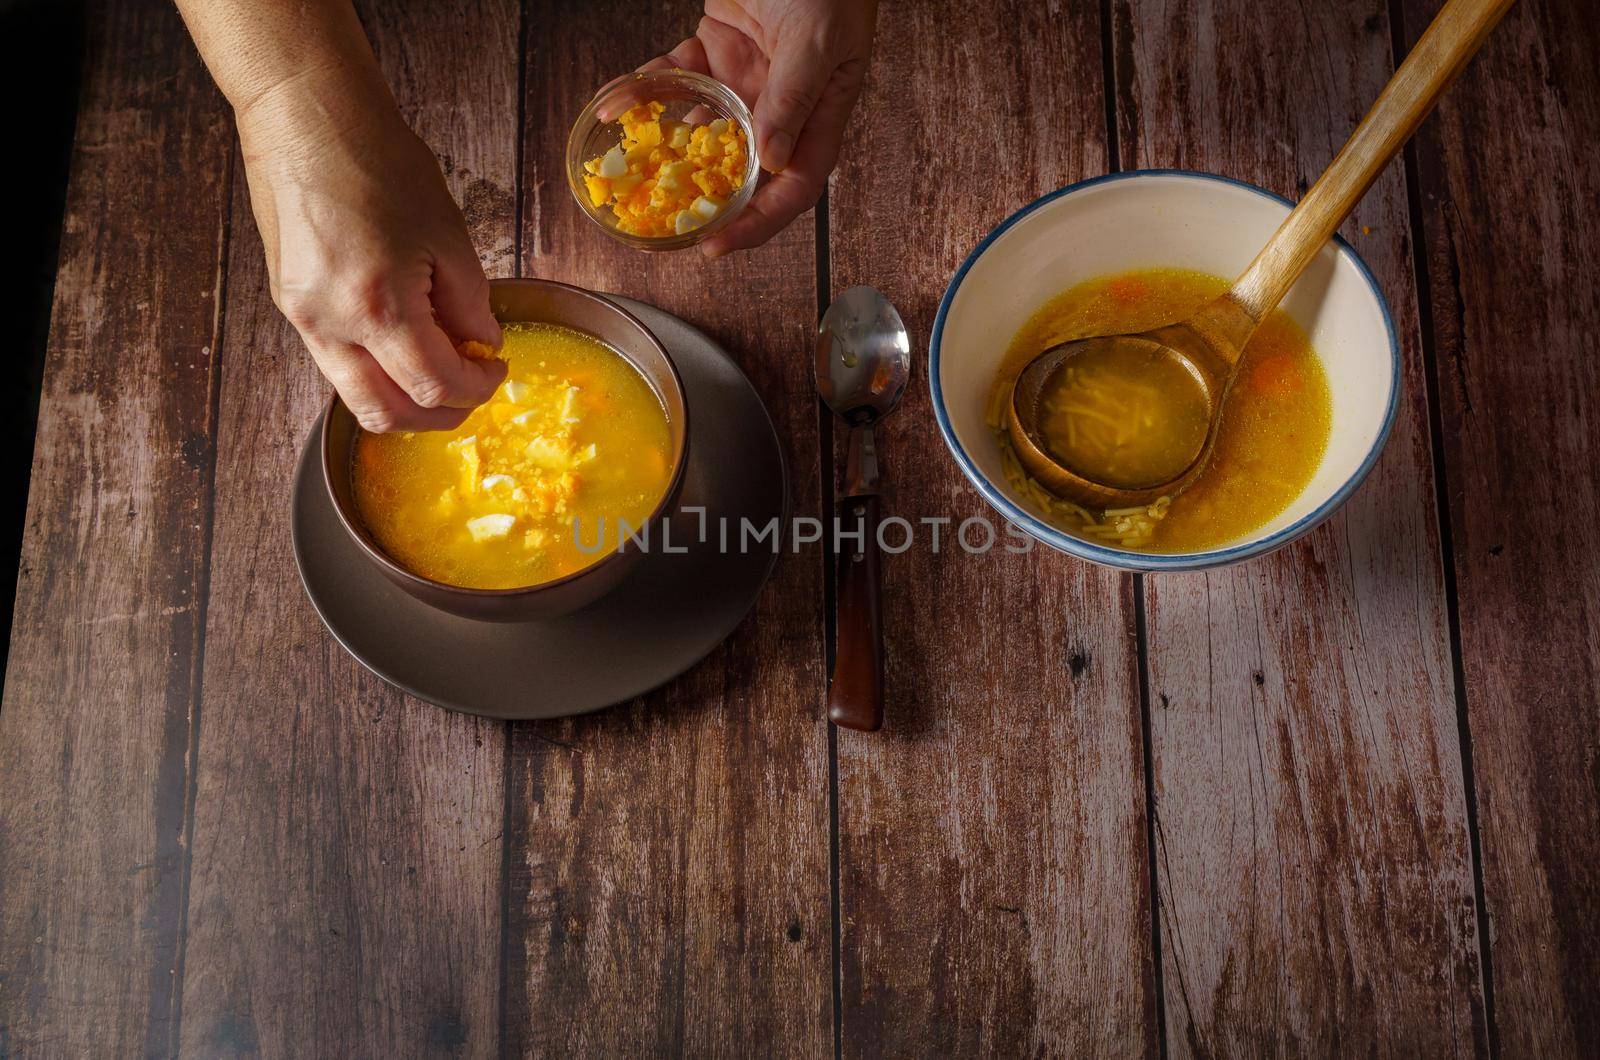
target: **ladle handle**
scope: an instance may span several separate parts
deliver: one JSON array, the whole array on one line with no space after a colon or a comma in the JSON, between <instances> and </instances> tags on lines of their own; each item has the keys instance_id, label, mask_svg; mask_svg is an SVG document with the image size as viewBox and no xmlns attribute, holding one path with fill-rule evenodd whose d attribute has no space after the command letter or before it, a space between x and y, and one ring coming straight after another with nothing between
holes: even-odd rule
<instances>
[{"instance_id":1,"label":"ladle handle","mask_svg":"<svg viewBox=\"0 0 1600 1060\"><path fill-rule=\"evenodd\" d=\"M1229 294L1256 323L1276 307L1321 247L1331 238L1381 172L1409 138L1515 0L1448 0L1407 56L1347 143L1233 286Z\"/></svg>"},{"instance_id":2,"label":"ladle handle","mask_svg":"<svg viewBox=\"0 0 1600 1060\"><path fill-rule=\"evenodd\" d=\"M849 497L842 503L840 534L841 545L838 558L835 662L828 693L828 718L839 727L871 732L881 728L883 717L883 656L879 549L878 545L879 499L874 494Z\"/></svg>"}]
</instances>

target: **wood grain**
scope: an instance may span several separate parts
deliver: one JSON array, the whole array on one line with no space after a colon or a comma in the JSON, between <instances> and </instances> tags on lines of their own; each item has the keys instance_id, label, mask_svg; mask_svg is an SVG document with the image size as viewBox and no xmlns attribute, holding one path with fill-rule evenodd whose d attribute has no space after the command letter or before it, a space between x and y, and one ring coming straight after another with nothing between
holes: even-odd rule
<instances>
[{"instance_id":1,"label":"wood grain","mask_svg":"<svg viewBox=\"0 0 1600 1060\"><path fill-rule=\"evenodd\" d=\"M221 238L226 221L231 140L224 109L171 9L158 4L94 4L85 19L90 35L63 230L0 732L0 1055L136 1055L169 1051L184 896L184 832L213 448L209 407Z\"/></svg>"},{"instance_id":2,"label":"wood grain","mask_svg":"<svg viewBox=\"0 0 1600 1060\"><path fill-rule=\"evenodd\" d=\"M1473 56L1515 0L1451 0L1415 45L1407 52L1363 118L1283 224L1235 282L1230 294L1259 322L1282 301L1313 259L1336 233L1379 176L1387 170L1420 125L1432 112L1439 98Z\"/></svg>"},{"instance_id":3,"label":"wood grain","mask_svg":"<svg viewBox=\"0 0 1600 1060\"><path fill-rule=\"evenodd\" d=\"M504 725L449 714L404 697L362 670L321 627L294 575L287 502L297 451L329 392L297 338L270 303L261 249L241 182L235 199L224 336L213 571L200 728L193 867L183 1001L182 1052L196 1057L235 1054L358 1056L494 1053L498 1044ZM364 6L365 25L404 114L439 155L490 272L503 271L513 257L518 7L511 1L490 4L372 4Z\"/></svg>"},{"instance_id":4,"label":"wood grain","mask_svg":"<svg viewBox=\"0 0 1600 1060\"><path fill-rule=\"evenodd\" d=\"M1146 579L1158 876L1169 1045L1177 1055L1293 1053L1402 1056L1483 1053L1486 1047L1471 866L1433 485L1403 175L1398 163L1380 178L1345 229L1386 292L1403 348L1404 397L1388 448L1363 489L1319 531L1269 558L1213 573ZM1183 166L1218 172L1291 196L1304 193L1386 81L1392 68L1386 11L1376 2L1290 7L1220 0L1174 5L1117 0L1115 54L1123 163L1132 167Z\"/></svg>"},{"instance_id":5,"label":"wood grain","mask_svg":"<svg viewBox=\"0 0 1600 1060\"><path fill-rule=\"evenodd\" d=\"M884 518L950 517L937 555L925 525L911 551L884 557L886 725L879 734L838 733L843 1050L846 1055L1052 1054L1154 1055L1158 1048L1150 921L1140 723L1131 580L1051 552L966 554L952 536L963 519L993 514L962 478L937 435L920 354L904 404L879 430L879 450L886 480ZM934 18L914 3L885 3L868 90L829 196L833 287L871 282L891 297L924 351L938 299L960 261L992 226L1041 193L1105 170L1106 156L1098 17L1093 4L951 5Z\"/></svg>"},{"instance_id":6,"label":"wood grain","mask_svg":"<svg viewBox=\"0 0 1600 1060\"><path fill-rule=\"evenodd\" d=\"M885 559L888 718L883 733L837 735L841 1028L844 1053L1157 1053L1161 1023L1173 1055L1254 1053L1583 1055L1600 1039L1600 794L1597 458L1600 308L1588 250L1600 239L1600 32L1579 5L1522 0L1422 133L1417 152L1429 312L1418 311L1402 173L1385 173L1346 230L1385 288L1403 345L1406 394L1393 438L1370 483L1322 530L1271 560L1145 585L1161 954L1152 947L1133 583L1053 554L968 556L950 538ZM751 619L705 663L659 692L593 719L510 727L451 716L398 695L355 665L319 626L293 577L285 504L296 451L327 390L270 299L225 111L169 8L94 2L0 733L0 1054L825 1053L833 1044L822 556L786 555ZM1438 4L1405 0L1402 33L1379 0L1289 6L1111 0L1106 28L1091 3L928 7L887 0L871 85L831 194L832 287L874 282L898 303L922 348L939 291L984 231L1038 193L1107 168L1099 34L1110 31L1122 163L1207 168L1298 195L1330 157L1392 69L1391 32L1413 40ZM569 122L594 86L688 33L697 5L675 0L641 20L622 1L365 4L366 23L406 116L438 151L491 274L524 271L645 297L719 337L755 381L787 444L796 513L822 514L819 432L807 358L816 296L811 218L760 251L721 262L639 255L608 244L571 203L559 157ZM936 437L921 363L905 404L881 433L891 516L987 515ZM1493 1020L1486 1016L1448 622L1446 573L1453 575L1493 955ZM1453 563L1442 567L1426 395L1436 392Z\"/></svg>"},{"instance_id":7,"label":"wood grain","mask_svg":"<svg viewBox=\"0 0 1600 1060\"><path fill-rule=\"evenodd\" d=\"M590 719L513 726L508 798L511 878L507 926L507 1049L514 1053L579 1055L827 1053L831 1047L831 946L826 723L823 719L822 568L818 551L784 555L750 618L707 661L660 691ZM808 358L815 311L813 220L808 214L761 250L710 262L695 252L648 256L613 243L581 214L566 185L562 149L571 122L596 87L692 33L700 9L690 0L675 0L638 19L624 0L601 3L534 3L528 11L523 262L527 273L627 294L677 313L721 342L750 377L772 415L787 451L793 512L818 514L816 405Z\"/></svg>"},{"instance_id":8,"label":"wood grain","mask_svg":"<svg viewBox=\"0 0 1600 1060\"><path fill-rule=\"evenodd\" d=\"M1600 367L1595 357L1600 311L1591 250L1600 240L1600 165L1592 146L1600 139L1600 30L1591 7L1525 0L1506 19L1420 137L1417 153L1440 412L1487 905L1492 925L1495 1021L1502 1056L1510 1057L1593 1055L1600 1037L1600 853L1600 664L1600 489L1593 470L1600 461ZM1415 38L1435 5L1412 0L1404 5L1405 33Z\"/></svg>"}]
</instances>

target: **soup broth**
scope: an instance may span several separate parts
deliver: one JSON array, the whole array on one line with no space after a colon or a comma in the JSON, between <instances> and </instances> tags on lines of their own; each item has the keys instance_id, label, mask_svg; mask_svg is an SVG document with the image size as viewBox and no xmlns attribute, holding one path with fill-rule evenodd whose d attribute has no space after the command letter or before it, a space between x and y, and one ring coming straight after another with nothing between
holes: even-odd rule
<instances>
[{"instance_id":1,"label":"soup broth","mask_svg":"<svg viewBox=\"0 0 1600 1060\"><path fill-rule=\"evenodd\" d=\"M1004 408L1018 371L1045 349L1071 339L1094 335L1139 332L1183 319L1229 286L1223 278L1188 270L1148 269L1108 275L1077 285L1046 304L1018 331L1007 352L990 406L989 421L996 434L1008 480L1052 525L1098 543L1142 551L1173 553L1211 549L1247 535L1277 516L1305 489L1319 465L1330 434L1331 398L1323 367L1303 331L1280 309L1269 315L1246 348L1235 379L1224 400L1218 436L1206 468L1184 493L1143 508L1094 513L1052 495L1022 470L1004 430ZM1094 456L1114 451L1118 428L1126 432L1157 408L1159 379L1129 387L1120 380L1108 400L1106 437L1091 441L1064 437L1068 418L1081 429L1085 416L1047 409L1043 425L1050 447L1094 444ZM1180 407L1159 426L1176 440L1195 429L1193 410ZM1082 402L1083 384L1054 394L1055 401ZM1153 389L1148 399L1136 391ZM1070 460L1072 451L1056 450Z\"/></svg>"},{"instance_id":2,"label":"soup broth","mask_svg":"<svg viewBox=\"0 0 1600 1060\"><path fill-rule=\"evenodd\" d=\"M353 486L360 517L379 545L402 566L424 577L467 588L496 589L530 586L560 578L598 561L619 542L619 519L636 529L649 517L670 484L672 446L666 414L650 384L625 358L587 334L550 324L509 324L501 354L508 364L508 378L490 401L474 410L456 431L359 435L355 448Z\"/></svg>"}]
</instances>

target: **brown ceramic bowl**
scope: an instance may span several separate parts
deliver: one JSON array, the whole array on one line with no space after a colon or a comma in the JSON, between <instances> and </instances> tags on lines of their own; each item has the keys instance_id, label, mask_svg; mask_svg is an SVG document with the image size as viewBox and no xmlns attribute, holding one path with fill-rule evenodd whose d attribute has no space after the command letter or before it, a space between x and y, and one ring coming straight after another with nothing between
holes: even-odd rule
<instances>
[{"instance_id":1,"label":"brown ceramic bowl","mask_svg":"<svg viewBox=\"0 0 1600 1060\"><path fill-rule=\"evenodd\" d=\"M369 534L359 516L352 491L353 446L362 429L337 395L330 402L322 423L322 466L327 488L340 521L361 551L391 582L426 604L457 615L489 621L523 621L561 616L599 599L617 585L640 558L640 548L631 538L587 567L552 581L521 588L487 590L454 586L417 575L390 558ZM597 294L558 282L530 279L491 280L491 303L497 317L505 323L536 322L563 325L592 335L626 358L647 380L666 410L672 448L670 485L648 520L653 532L646 540L659 540L659 527L677 506L687 460L688 420L683 386L677 370L665 348L636 317Z\"/></svg>"}]
</instances>

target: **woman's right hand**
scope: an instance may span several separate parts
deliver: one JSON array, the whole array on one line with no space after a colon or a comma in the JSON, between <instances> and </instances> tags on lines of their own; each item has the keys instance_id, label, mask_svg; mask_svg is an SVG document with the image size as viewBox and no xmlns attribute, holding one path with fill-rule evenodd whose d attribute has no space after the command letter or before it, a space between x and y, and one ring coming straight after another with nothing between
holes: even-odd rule
<instances>
[{"instance_id":1,"label":"woman's right hand","mask_svg":"<svg viewBox=\"0 0 1600 1060\"><path fill-rule=\"evenodd\" d=\"M253 208L264 243L273 299L302 337L318 365L364 428L375 431L451 429L496 390L506 373L502 361L461 356L456 345L469 339L498 350L502 334L490 308L488 284L461 215L432 153L406 125L382 83L361 83L315 72L281 83L238 108L238 123Z\"/></svg>"}]
</instances>

